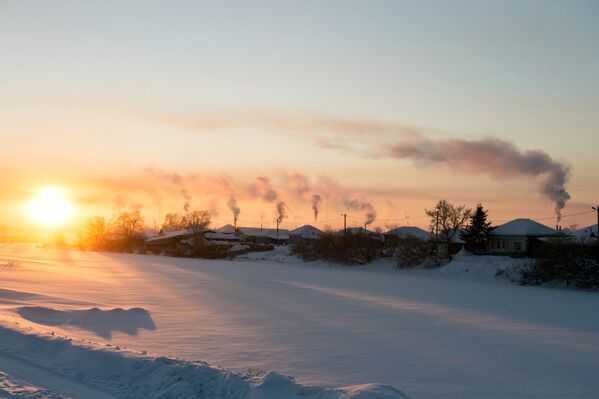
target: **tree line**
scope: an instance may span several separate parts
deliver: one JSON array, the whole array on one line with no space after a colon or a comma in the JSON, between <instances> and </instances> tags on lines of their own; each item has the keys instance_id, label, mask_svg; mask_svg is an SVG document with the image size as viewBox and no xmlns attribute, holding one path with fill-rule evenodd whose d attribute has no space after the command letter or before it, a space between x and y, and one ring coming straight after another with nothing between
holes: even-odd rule
<instances>
[{"instance_id":1,"label":"tree line","mask_svg":"<svg viewBox=\"0 0 599 399\"><path fill-rule=\"evenodd\" d=\"M145 240L144 230L146 226L140 206L134 206L129 210L121 211L108 220L102 216L97 216L87 219L83 228L79 233L77 239L77 246L82 249L127 252L139 251L143 249ZM166 214L159 233L177 230L188 229L192 236L195 247L201 247L201 233L210 225L211 221L209 212L205 210L193 210L185 214L175 213Z\"/></svg>"},{"instance_id":2,"label":"tree line","mask_svg":"<svg viewBox=\"0 0 599 399\"><path fill-rule=\"evenodd\" d=\"M143 246L146 225L139 206L135 206L128 210L121 211L109 219L102 216L97 216L87 219L84 227L78 235L77 245L84 249L131 252ZM446 243L448 252L450 252L453 239L458 234L467 244L468 248L473 250L484 249L491 226L487 219L488 211L479 203L473 211L464 205L455 205L446 200L440 200L433 208L424 210L430 218L430 230L440 242ZM185 229L190 231L197 247L201 245L201 233L211 224L211 218L209 212L205 210L193 210L184 214L173 212L166 214L160 228L160 233Z\"/></svg>"}]
</instances>

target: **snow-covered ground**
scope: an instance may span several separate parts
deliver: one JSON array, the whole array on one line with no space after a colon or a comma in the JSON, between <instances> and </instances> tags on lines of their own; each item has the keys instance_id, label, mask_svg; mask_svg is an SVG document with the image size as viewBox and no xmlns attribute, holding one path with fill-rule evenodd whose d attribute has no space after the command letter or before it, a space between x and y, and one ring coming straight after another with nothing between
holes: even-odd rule
<instances>
[{"instance_id":1,"label":"snow-covered ground","mask_svg":"<svg viewBox=\"0 0 599 399\"><path fill-rule=\"evenodd\" d=\"M0 247L0 397L81 398L148 397L162 393L163 397L193 397L192 392L219 392L220 397L288 398L297 396L327 398L401 398L401 393L381 384L393 385L413 398L596 398L599 394L599 293L517 286L495 277L496 268L512 268L509 258L461 257L440 270L395 270L387 260L364 267L331 266L320 262L305 263L285 255L283 249L271 254L250 254L237 261L216 261L43 249L28 245L7 244ZM327 390L309 385L354 387Z\"/></svg>"}]
</instances>

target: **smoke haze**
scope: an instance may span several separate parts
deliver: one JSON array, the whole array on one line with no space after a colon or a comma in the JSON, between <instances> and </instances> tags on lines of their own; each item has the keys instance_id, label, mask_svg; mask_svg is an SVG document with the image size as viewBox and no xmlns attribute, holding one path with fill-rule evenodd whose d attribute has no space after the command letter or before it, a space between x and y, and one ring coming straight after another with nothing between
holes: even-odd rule
<instances>
[{"instance_id":1,"label":"smoke haze","mask_svg":"<svg viewBox=\"0 0 599 399\"><path fill-rule=\"evenodd\" d=\"M346 201L346 204L350 209L362 211L364 212L365 220L364 222L365 226L372 224L376 219L377 214L375 209L370 202L363 201L356 199L353 199Z\"/></svg>"},{"instance_id":2,"label":"smoke haze","mask_svg":"<svg viewBox=\"0 0 599 399\"><path fill-rule=\"evenodd\" d=\"M419 135L407 140L396 143L385 151L394 158L409 159L419 165L438 164L444 164L456 169L477 173L485 173L496 178L507 178L517 176L526 176L541 178L540 192L553 203L558 223L561 218L561 211L565 206L567 201L571 198L565 187L570 177L569 167L563 163L556 160L546 153L540 150L520 150L513 143L497 138L486 138L478 140L452 139L442 139L436 141Z\"/></svg>"}]
</instances>

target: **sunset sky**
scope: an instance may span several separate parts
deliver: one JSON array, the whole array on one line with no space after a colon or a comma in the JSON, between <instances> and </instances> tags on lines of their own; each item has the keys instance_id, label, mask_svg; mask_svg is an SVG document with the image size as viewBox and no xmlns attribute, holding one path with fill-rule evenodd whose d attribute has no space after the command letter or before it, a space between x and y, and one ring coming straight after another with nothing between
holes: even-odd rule
<instances>
[{"instance_id":1,"label":"sunset sky","mask_svg":"<svg viewBox=\"0 0 599 399\"><path fill-rule=\"evenodd\" d=\"M427 227L424 211L441 198L473 206L482 201L496 223L518 217L536 218L555 226L554 199L563 187L571 195L563 210L562 226L596 224L591 208L599 202L599 5L597 1L213 1L62 1L44 2L0 0L0 132L1 146L0 225L27 225L26 203L43 187L58 187L72 203L71 227L94 215L111 216L114 212L140 203L147 224L160 223L165 212L182 211L187 197L191 208L211 211L215 227L233 221L227 202L234 197L241 210L239 225L274 225L276 204L284 200L289 212L281 227L290 228L314 221L312 197L320 195L318 226L342 227L341 212L347 212L349 225L362 225L370 208L377 212L373 226L412 225Z\"/></svg>"}]
</instances>

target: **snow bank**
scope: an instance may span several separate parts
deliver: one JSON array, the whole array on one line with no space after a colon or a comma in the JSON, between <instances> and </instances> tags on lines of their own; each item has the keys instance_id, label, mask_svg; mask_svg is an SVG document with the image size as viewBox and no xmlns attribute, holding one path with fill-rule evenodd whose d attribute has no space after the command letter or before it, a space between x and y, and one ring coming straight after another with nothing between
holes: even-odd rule
<instances>
[{"instance_id":1,"label":"snow bank","mask_svg":"<svg viewBox=\"0 0 599 399\"><path fill-rule=\"evenodd\" d=\"M281 263L288 264L304 264L303 260L293 255L290 255L290 250L289 246L277 246L272 251L249 252L237 257L236 260L243 261L264 261Z\"/></svg>"},{"instance_id":2,"label":"snow bank","mask_svg":"<svg viewBox=\"0 0 599 399\"><path fill-rule=\"evenodd\" d=\"M38 387L17 378L0 370L0 398L7 399L70 399L67 397L50 391L50 390Z\"/></svg>"},{"instance_id":3,"label":"snow bank","mask_svg":"<svg viewBox=\"0 0 599 399\"><path fill-rule=\"evenodd\" d=\"M499 277L510 279L515 277L520 269L525 264L526 260L513 258L504 256L492 256L488 255L480 256L468 256L468 252L459 251L448 264L431 272L435 274L470 279L476 281L490 281L495 280Z\"/></svg>"},{"instance_id":4,"label":"snow bank","mask_svg":"<svg viewBox=\"0 0 599 399\"><path fill-rule=\"evenodd\" d=\"M201 362L193 362L167 357L155 357L110 346L105 347L86 341L35 333L31 330L26 330L16 324L12 325L0 324L0 352L8 357L28 362L45 369L115 395L133 399L142 398L179 399L196 398L227 399L291 399L295 398L314 399L404 399L409 398L400 391L390 386L377 384L369 384L331 389L317 386L304 386L296 383L294 379L274 372L269 372L260 377L239 374Z\"/></svg>"}]
</instances>

